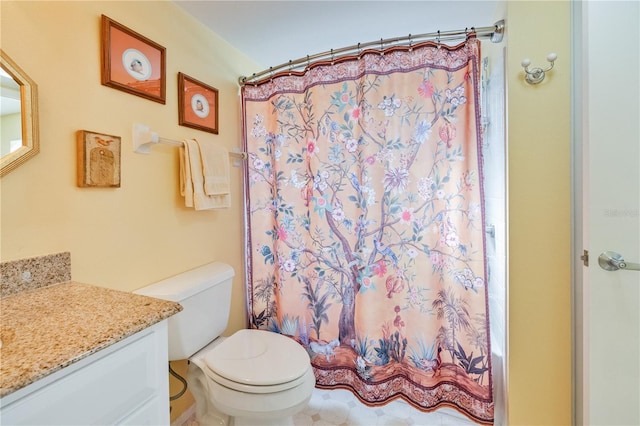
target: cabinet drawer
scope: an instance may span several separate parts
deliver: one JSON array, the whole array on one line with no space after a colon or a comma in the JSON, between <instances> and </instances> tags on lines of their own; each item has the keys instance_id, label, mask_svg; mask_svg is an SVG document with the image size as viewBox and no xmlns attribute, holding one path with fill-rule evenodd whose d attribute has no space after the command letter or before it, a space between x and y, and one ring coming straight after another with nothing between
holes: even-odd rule
<instances>
[{"instance_id":1,"label":"cabinet drawer","mask_svg":"<svg viewBox=\"0 0 640 426\"><path fill-rule=\"evenodd\" d=\"M168 397L166 320L159 324L136 334L75 364L74 368L68 367L56 373L56 377L44 379L25 388L26 394L20 398L2 407L2 424L88 425L119 424L139 411L141 415L148 410L149 406L158 406L158 411L149 420L155 424L168 422ZM145 416L135 416L140 421ZM166 409L166 415L161 412Z\"/></svg>"}]
</instances>

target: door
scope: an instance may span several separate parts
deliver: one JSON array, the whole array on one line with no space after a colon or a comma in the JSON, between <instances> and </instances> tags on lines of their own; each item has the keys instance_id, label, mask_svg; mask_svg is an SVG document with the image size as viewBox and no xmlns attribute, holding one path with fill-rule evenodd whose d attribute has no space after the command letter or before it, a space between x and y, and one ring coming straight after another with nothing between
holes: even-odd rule
<instances>
[{"instance_id":1,"label":"door","mask_svg":"<svg viewBox=\"0 0 640 426\"><path fill-rule=\"evenodd\" d=\"M636 270L640 265L640 96L639 75L640 3L636 1L584 1L575 5L574 53L576 124L576 164L578 171L576 192L576 251L589 250L588 267L581 262L575 268L576 392L576 423L590 425L640 425L640 270ZM615 252L621 256L609 253L618 262L598 258L604 252Z\"/></svg>"}]
</instances>

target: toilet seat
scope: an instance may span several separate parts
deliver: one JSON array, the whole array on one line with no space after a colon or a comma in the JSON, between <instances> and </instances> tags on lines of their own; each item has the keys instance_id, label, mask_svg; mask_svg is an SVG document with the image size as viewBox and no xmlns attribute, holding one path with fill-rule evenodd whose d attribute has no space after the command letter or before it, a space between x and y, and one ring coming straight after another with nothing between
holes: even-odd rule
<instances>
[{"instance_id":1,"label":"toilet seat","mask_svg":"<svg viewBox=\"0 0 640 426\"><path fill-rule=\"evenodd\" d=\"M223 341L204 356L205 374L213 380L228 388L247 393L270 393L283 391L300 385L306 380L306 376L311 368L308 354L304 348L294 340L280 334L262 330L242 329Z\"/></svg>"}]
</instances>

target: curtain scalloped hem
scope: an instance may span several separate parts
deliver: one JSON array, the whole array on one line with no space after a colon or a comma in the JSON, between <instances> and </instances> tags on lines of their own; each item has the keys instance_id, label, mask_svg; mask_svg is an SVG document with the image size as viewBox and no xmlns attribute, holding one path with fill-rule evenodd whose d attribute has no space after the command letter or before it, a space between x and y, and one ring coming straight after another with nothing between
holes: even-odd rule
<instances>
[{"instance_id":1,"label":"curtain scalloped hem","mask_svg":"<svg viewBox=\"0 0 640 426\"><path fill-rule=\"evenodd\" d=\"M332 367L324 369L314 366L314 371L316 378L316 387L326 389L349 389L364 404L372 407L385 405L393 400L400 398L416 409L426 412L431 412L445 406L450 407L465 415L473 421L484 424L494 424L494 404L491 400L483 401L461 388L460 384L450 380L436 382L432 387L422 386L401 376L393 376L380 383L368 383L362 379L355 369L348 368Z\"/></svg>"}]
</instances>

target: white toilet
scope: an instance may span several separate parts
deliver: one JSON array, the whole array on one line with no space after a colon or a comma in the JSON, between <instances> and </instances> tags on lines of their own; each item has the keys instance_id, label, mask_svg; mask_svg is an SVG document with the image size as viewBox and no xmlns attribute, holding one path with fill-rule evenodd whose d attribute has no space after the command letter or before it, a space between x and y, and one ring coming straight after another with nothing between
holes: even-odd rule
<instances>
[{"instance_id":1,"label":"white toilet","mask_svg":"<svg viewBox=\"0 0 640 426\"><path fill-rule=\"evenodd\" d=\"M134 293L179 302L184 310L168 319L169 360L190 359L187 382L196 402L196 415L200 425L280 425L293 424L292 416L301 410L307 405L315 385L315 379L308 354L302 346L291 338L270 331L243 329L227 338L218 336L226 329L230 309L233 269L224 263L214 262L183 273L135 291Z\"/></svg>"}]
</instances>

